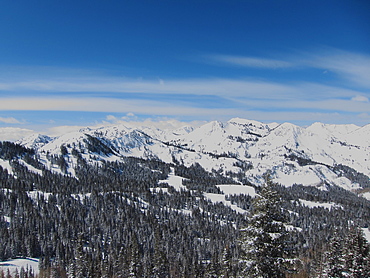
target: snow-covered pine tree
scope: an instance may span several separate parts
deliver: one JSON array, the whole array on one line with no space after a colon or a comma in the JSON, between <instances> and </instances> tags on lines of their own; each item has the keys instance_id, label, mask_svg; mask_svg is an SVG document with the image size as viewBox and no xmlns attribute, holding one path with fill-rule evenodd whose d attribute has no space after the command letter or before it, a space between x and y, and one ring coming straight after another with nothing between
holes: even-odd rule
<instances>
[{"instance_id":1,"label":"snow-covered pine tree","mask_svg":"<svg viewBox=\"0 0 370 278\"><path fill-rule=\"evenodd\" d=\"M87 273L86 260L85 254L83 249L84 245L83 235L81 232L78 236L76 251L75 260L75 277L78 278L85 278Z\"/></svg>"},{"instance_id":2,"label":"snow-covered pine tree","mask_svg":"<svg viewBox=\"0 0 370 278\"><path fill-rule=\"evenodd\" d=\"M130 248L130 256L128 273L128 277L135 278L140 277L139 273L140 263L140 258L139 243L137 238L136 235L133 235L133 236Z\"/></svg>"},{"instance_id":3,"label":"snow-covered pine tree","mask_svg":"<svg viewBox=\"0 0 370 278\"><path fill-rule=\"evenodd\" d=\"M125 268L124 270L125 264L125 250L123 246L122 246L115 261L113 268L114 269L114 273L115 277L120 278L126 277L125 276Z\"/></svg>"},{"instance_id":4,"label":"snow-covered pine tree","mask_svg":"<svg viewBox=\"0 0 370 278\"><path fill-rule=\"evenodd\" d=\"M101 259L101 267L100 265L101 273L101 278L109 278L110 276L110 265L108 255L109 257L108 252L105 255L104 253L104 258Z\"/></svg>"},{"instance_id":5,"label":"snow-covered pine tree","mask_svg":"<svg viewBox=\"0 0 370 278\"><path fill-rule=\"evenodd\" d=\"M252 208L247 227L241 230L241 246L243 253L241 261L242 267L241 277L277 277L275 278L284 277L288 271L293 271L298 264L299 260L293 258L292 249L289 248L289 233L286 228L288 220L283 211L281 205L281 199L273 188L273 182L266 176L265 184L262 188L258 196L252 200Z\"/></svg>"},{"instance_id":6,"label":"snow-covered pine tree","mask_svg":"<svg viewBox=\"0 0 370 278\"><path fill-rule=\"evenodd\" d=\"M231 251L229 247L230 246L226 246L224 250L222 255L221 268L221 274L220 278L226 278L233 277L233 260Z\"/></svg>"},{"instance_id":7,"label":"snow-covered pine tree","mask_svg":"<svg viewBox=\"0 0 370 278\"><path fill-rule=\"evenodd\" d=\"M217 257L213 257L212 259L207 266L204 274L203 277L208 278L216 278L220 277L220 268L221 266Z\"/></svg>"},{"instance_id":8,"label":"snow-covered pine tree","mask_svg":"<svg viewBox=\"0 0 370 278\"><path fill-rule=\"evenodd\" d=\"M67 277L70 278L75 278L76 276L75 271L76 273L76 267L74 259L67 267Z\"/></svg>"},{"instance_id":9,"label":"snow-covered pine tree","mask_svg":"<svg viewBox=\"0 0 370 278\"><path fill-rule=\"evenodd\" d=\"M154 253L152 271L152 277L155 278L162 278L169 277L168 260L164 251L162 242L163 240L161 236L160 232L158 228L156 228L154 232L154 240L155 238L154 247Z\"/></svg>"},{"instance_id":10,"label":"snow-covered pine tree","mask_svg":"<svg viewBox=\"0 0 370 278\"><path fill-rule=\"evenodd\" d=\"M326 278L339 278L346 277L343 275L344 269L343 246L342 247L343 242L343 238L339 235L338 231L334 231L332 236L328 244L327 250L324 255L324 258L322 264L322 271L319 275L319 277Z\"/></svg>"},{"instance_id":11,"label":"snow-covered pine tree","mask_svg":"<svg viewBox=\"0 0 370 278\"><path fill-rule=\"evenodd\" d=\"M370 277L370 260L369 245L361 229L357 227L351 227L345 241L343 248L344 267L345 271L345 277L361 278L362 277Z\"/></svg>"},{"instance_id":12,"label":"snow-covered pine tree","mask_svg":"<svg viewBox=\"0 0 370 278\"><path fill-rule=\"evenodd\" d=\"M19 278L19 272L17 267L15 270L14 278Z\"/></svg>"}]
</instances>

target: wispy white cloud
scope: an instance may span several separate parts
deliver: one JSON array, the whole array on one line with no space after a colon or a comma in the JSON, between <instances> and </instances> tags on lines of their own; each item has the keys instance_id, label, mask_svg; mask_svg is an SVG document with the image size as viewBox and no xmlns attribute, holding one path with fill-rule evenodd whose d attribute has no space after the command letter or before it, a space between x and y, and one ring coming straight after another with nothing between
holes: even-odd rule
<instances>
[{"instance_id":1,"label":"wispy white cloud","mask_svg":"<svg viewBox=\"0 0 370 278\"><path fill-rule=\"evenodd\" d=\"M188 122L180 121L172 117L155 117L140 119L132 113L126 113L130 116L125 116L120 118L112 115L107 115L105 119L109 122L103 121L103 125L119 124L123 124L126 126L135 128L139 126L144 127L154 127L158 128L162 130L165 129L174 130L185 126L189 126L196 127L206 123L205 121L192 121Z\"/></svg>"},{"instance_id":2,"label":"wispy white cloud","mask_svg":"<svg viewBox=\"0 0 370 278\"><path fill-rule=\"evenodd\" d=\"M293 110L316 111L327 111L348 112L359 113L363 112L370 111L370 103L357 101L350 99L346 100L340 99L309 100L305 100L305 101L297 99L297 100L282 101L278 100L241 100L240 102L251 109L256 110L263 110L280 111L284 110L289 111Z\"/></svg>"},{"instance_id":3,"label":"wispy white cloud","mask_svg":"<svg viewBox=\"0 0 370 278\"><path fill-rule=\"evenodd\" d=\"M94 112L121 113L132 113L145 115L180 116L203 116L212 115L213 113L218 114L230 115L235 113L235 109L222 109L200 108L188 106L175 105L170 102L156 101L137 99L128 99L130 100L111 98L56 98L0 98L0 110L13 110L36 111L71 111Z\"/></svg>"},{"instance_id":4,"label":"wispy white cloud","mask_svg":"<svg viewBox=\"0 0 370 278\"><path fill-rule=\"evenodd\" d=\"M81 93L85 92L92 93L136 93L177 95L182 94L198 95L235 96L250 96L257 93L260 97L269 97L273 94L278 94L283 98L289 94L294 94L296 91L294 87L272 82L237 79L225 79L221 78L199 79L167 80L163 81L151 80L122 80L115 78L104 78L88 80L82 78L80 79L66 79L62 81L49 80L45 80L17 82L6 82L0 83L0 88L7 88L3 91L18 91L56 93L61 93L72 92Z\"/></svg>"},{"instance_id":5,"label":"wispy white cloud","mask_svg":"<svg viewBox=\"0 0 370 278\"><path fill-rule=\"evenodd\" d=\"M270 59L245 56L225 55L211 55L205 56L208 61L218 62L221 65L231 65L254 68L268 69L289 68L303 70L309 68L318 68L322 69L324 73L335 72L341 79L366 88L370 89L370 55L345 51L333 48L322 48L322 49L309 52L299 52L298 54L285 57L285 59Z\"/></svg>"},{"instance_id":6,"label":"wispy white cloud","mask_svg":"<svg viewBox=\"0 0 370 278\"><path fill-rule=\"evenodd\" d=\"M296 66L290 62L281 60L271 59L252 57L243 56L223 55L209 55L205 57L210 61L218 63L225 65L229 65L245 67L258 68L268 69L287 68Z\"/></svg>"},{"instance_id":7,"label":"wispy white cloud","mask_svg":"<svg viewBox=\"0 0 370 278\"><path fill-rule=\"evenodd\" d=\"M213 55L207 56L209 60L249 67L265 69L274 68L298 68L301 73L291 78L289 82L273 82L267 79L245 78L214 78L174 79L160 78L149 80L137 78L118 77L103 71L91 70L65 69L36 67L33 73L31 68L21 69L19 74L13 69L14 74L13 78L3 78L0 82L0 90L8 92L21 93L42 93L46 94L71 93L98 94L113 93L120 94L129 93L133 94L137 93L169 95L204 95L236 97L243 97L276 98L286 99L300 97L304 95L311 97L325 93L339 97L353 97L360 95L367 97L369 92L356 91L351 85L358 85L370 90L370 55L347 52L335 49L308 52L288 57L282 60L228 55ZM312 82L306 84L303 71L306 68L318 68L326 72L332 72L337 74L338 80L331 82L330 86ZM0 68L1 77L6 73L5 68ZM45 74L50 70L51 74Z\"/></svg>"},{"instance_id":8,"label":"wispy white cloud","mask_svg":"<svg viewBox=\"0 0 370 278\"><path fill-rule=\"evenodd\" d=\"M116 117L112 115L107 115L106 118L107 121L111 122L115 122L119 121L119 118Z\"/></svg>"},{"instance_id":9,"label":"wispy white cloud","mask_svg":"<svg viewBox=\"0 0 370 278\"><path fill-rule=\"evenodd\" d=\"M87 68L64 67L60 66L47 66L33 65L27 66L23 65L19 66L5 65L0 65L0 75L4 80L8 80L19 81L26 79L31 80L37 80L41 77L45 79L62 79L66 77L79 79L84 78L90 79L93 78L99 78L103 76L114 76L115 72L103 69Z\"/></svg>"},{"instance_id":10,"label":"wispy white cloud","mask_svg":"<svg viewBox=\"0 0 370 278\"><path fill-rule=\"evenodd\" d=\"M338 112L344 117L365 121L370 110L370 78L370 56L332 50L329 54L321 51L283 60L223 55L213 56L214 61L262 69L289 68L293 70L297 67L300 71L305 67L310 69L314 68L337 74L336 78L325 81L308 82L299 74L289 81L274 82L268 79L236 78L191 78L177 79L159 78L150 80L118 77L104 73L74 70L72 75L65 70L60 71L60 77L56 74L43 75L38 73L0 80L0 91L6 92L0 99L0 110L47 111L71 111L115 113L125 114L122 118L111 115L105 119L107 124L119 121L134 121L138 119L137 115L145 115L165 117L183 117L205 119L229 118L234 116L247 117L259 120L266 119L289 121L289 119L313 119L318 115L333 115ZM21 123L16 118L0 118L0 122L12 124ZM359 118L355 115L366 115Z\"/></svg>"},{"instance_id":11,"label":"wispy white cloud","mask_svg":"<svg viewBox=\"0 0 370 278\"><path fill-rule=\"evenodd\" d=\"M262 115L268 115L271 120L275 118L274 114L287 115L287 113L299 113L299 115L305 115L309 120L311 113L352 113L357 114L370 112L370 102L360 102L349 99L345 100L332 99L311 101L293 100L288 101L284 100L240 100L235 107L225 108L194 107L188 104L174 104L170 102L135 99L123 100L125 99L107 98L24 98L20 99L10 98L3 98L0 102L0 110L17 110L40 111L40 110L97 112L133 114L158 116L167 117L182 117L204 119L214 119L221 118L226 119L231 117L240 116L258 115L256 119L267 118ZM111 123L121 121L128 121L130 117L125 116L121 119L111 115L106 117L106 121ZM298 119L286 117L285 121ZM132 120L137 119L133 115ZM284 117L280 116L280 120Z\"/></svg>"},{"instance_id":12,"label":"wispy white cloud","mask_svg":"<svg viewBox=\"0 0 370 278\"><path fill-rule=\"evenodd\" d=\"M22 124L22 122L18 120L13 117L0 117L0 122L8 124Z\"/></svg>"},{"instance_id":13,"label":"wispy white cloud","mask_svg":"<svg viewBox=\"0 0 370 278\"><path fill-rule=\"evenodd\" d=\"M352 101L365 102L369 102L369 98L366 97L362 95L357 95L351 99Z\"/></svg>"},{"instance_id":14,"label":"wispy white cloud","mask_svg":"<svg viewBox=\"0 0 370 278\"><path fill-rule=\"evenodd\" d=\"M271 122L287 122L294 123L300 125L309 125L315 122L319 122L335 124L351 124L355 123L359 125L363 125L367 124L370 118L360 114L344 114L336 112L331 111L327 112L323 111L319 112L311 111L275 111L271 112L267 111L246 111L241 117L249 119L256 119L259 121L268 123Z\"/></svg>"},{"instance_id":15,"label":"wispy white cloud","mask_svg":"<svg viewBox=\"0 0 370 278\"><path fill-rule=\"evenodd\" d=\"M345 98L350 99L359 96L366 98L366 92L333 86L323 85L318 83L298 82L287 84L265 81L253 81L241 79L224 79L220 78L204 79L169 80L164 83L160 83L157 81L124 81L120 82L115 79L108 78L95 81L88 81L82 80L73 82L69 80L62 82L49 81L27 82L6 85L16 92L21 89L28 92L33 91L42 92L47 95L45 98L57 97L63 95L67 92L82 95L87 99L93 96L100 96L103 100L107 93L119 98L127 93L134 94L161 95L213 96L224 98L239 99L237 98L250 99L279 100L288 100L297 99L306 100L328 98ZM6 110L28 110L27 107L13 103L7 109L5 105L0 104ZM60 104L52 102L50 109L58 109L59 106L63 106L64 98L59 97ZM35 101L43 103L42 99L38 98L28 98L32 106L36 106ZM71 109L75 110L77 106L71 103ZM25 99L23 96L18 99Z\"/></svg>"},{"instance_id":16,"label":"wispy white cloud","mask_svg":"<svg viewBox=\"0 0 370 278\"><path fill-rule=\"evenodd\" d=\"M17 128L11 127L3 127L1 128L0 129L0 141L15 141L24 137L31 135L32 134L36 132L30 129Z\"/></svg>"},{"instance_id":17,"label":"wispy white cloud","mask_svg":"<svg viewBox=\"0 0 370 278\"><path fill-rule=\"evenodd\" d=\"M105 119L107 121L113 123L119 123L123 121L134 121L138 120L138 118L134 113L130 112L127 112L125 116L119 117L117 117L113 115L107 115Z\"/></svg>"},{"instance_id":18,"label":"wispy white cloud","mask_svg":"<svg viewBox=\"0 0 370 278\"><path fill-rule=\"evenodd\" d=\"M362 113L358 115L358 117L367 121L368 122L370 122L370 114L368 113Z\"/></svg>"},{"instance_id":19,"label":"wispy white cloud","mask_svg":"<svg viewBox=\"0 0 370 278\"><path fill-rule=\"evenodd\" d=\"M329 48L331 49L324 49L315 52L302 54L302 57L300 63L310 67L320 68L328 72L332 72L336 73L339 77L345 81L348 81L352 83L352 85L356 85L364 87L370 90L370 55L344 51L337 49Z\"/></svg>"},{"instance_id":20,"label":"wispy white cloud","mask_svg":"<svg viewBox=\"0 0 370 278\"><path fill-rule=\"evenodd\" d=\"M88 127L85 125L64 125L60 126L56 126L50 127L45 130L43 130L41 131L49 136L56 137L67 133L76 132L82 129ZM97 124L89 125L90 128L98 128L104 125L103 123L95 123Z\"/></svg>"}]
</instances>

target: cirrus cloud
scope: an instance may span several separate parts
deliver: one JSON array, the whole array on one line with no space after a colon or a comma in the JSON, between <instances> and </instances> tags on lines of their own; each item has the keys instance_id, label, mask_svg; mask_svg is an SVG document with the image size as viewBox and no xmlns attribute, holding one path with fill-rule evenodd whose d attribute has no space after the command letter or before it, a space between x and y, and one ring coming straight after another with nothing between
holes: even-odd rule
<instances>
[{"instance_id":1,"label":"cirrus cloud","mask_svg":"<svg viewBox=\"0 0 370 278\"><path fill-rule=\"evenodd\" d=\"M365 102L369 102L369 99L367 97L360 95L358 95L356 96L351 99L352 101Z\"/></svg>"},{"instance_id":2,"label":"cirrus cloud","mask_svg":"<svg viewBox=\"0 0 370 278\"><path fill-rule=\"evenodd\" d=\"M205 57L210 61L218 63L225 65L239 66L244 67L258 68L269 69L288 68L296 66L292 63L287 61L272 59L261 58L244 56L224 55L209 55Z\"/></svg>"},{"instance_id":3,"label":"cirrus cloud","mask_svg":"<svg viewBox=\"0 0 370 278\"><path fill-rule=\"evenodd\" d=\"M0 122L8 124L22 124L22 122L18 120L13 117L0 117Z\"/></svg>"},{"instance_id":4,"label":"cirrus cloud","mask_svg":"<svg viewBox=\"0 0 370 278\"><path fill-rule=\"evenodd\" d=\"M0 141L14 141L19 140L19 139L30 135L35 133L36 132L30 129L17 128L11 127L0 127Z\"/></svg>"},{"instance_id":5,"label":"cirrus cloud","mask_svg":"<svg viewBox=\"0 0 370 278\"><path fill-rule=\"evenodd\" d=\"M66 70L55 70L54 74L44 74L45 70L27 75L30 69L17 76L15 70L13 77L0 79L0 89L3 93L0 99L0 111L54 111L98 112L111 114L104 120L111 123L123 120L130 121L144 117L169 117L205 120L235 117L246 117L258 120L270 118L271 121L281 120L286 121L304 119L308 122L313 120L313 115L332 115L337 112L342 116L336 119L358 119L357 123L364 123L367 117L357 117L357 115L367 115L370 110L370 84L366 76L370 76L370 56L332 50L329 54L322 51L284 59L271 59L226 55L215 55L209 58L223 65L236 65L244 67L259 68L258 73L277 73L270 69L288 68L293 77L288 79L267 78L271 75L260 77L246 76L242 78L207 77L191 78L166 78L160 77L150 79L121 77L104 73L74 70L70 73ZM309 74L320 69L320 79L304 79L307 68ZM3 117L0 121L5 124L18 124L23 123L12 117ZM335 73L322 75L323 71ZM5 71L0 68L0 73Z\"/></svg>"}]
</instances>

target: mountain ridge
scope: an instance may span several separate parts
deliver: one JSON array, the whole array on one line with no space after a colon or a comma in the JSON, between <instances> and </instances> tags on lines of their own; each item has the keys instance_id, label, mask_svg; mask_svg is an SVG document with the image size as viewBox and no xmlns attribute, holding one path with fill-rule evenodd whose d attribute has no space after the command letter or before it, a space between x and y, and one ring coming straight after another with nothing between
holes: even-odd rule
<instances>
[{"instance_id":1,"label":"mountain ridge","mask_svg":"<svg viewBox=\"0 0 370 278\"><path fill-rule=\"evenodd\" d=\"M370 125L359 127L355 125L330 125L317 122L307 127L302 127L289 123L276 123L266 124L256 121L238 118L233 118L226 122L212 121L197 127L189 125L180 128L162 129L146 125L138 126L127 124L114 125L97 128L86 128L56 137L40 136L31 135L16 142L20 145L35 149L41 156L52 155L61 155L61 147L65 147L67 156L76 150L84 154L94 155L97 160L101 159L113 161L125 156L131 156L141 158L154 158L167 163L181 163L187 166L198 163L209 172L213 170L220 171L225 175L242 173L252 183L259 184L263 182L262 175L269 170L273 180L285 186L290 186L294 184L321 186L324 182L339 186L348 190L358 190L364 186L337 174L333 170L336 165L343 165L369 177L370 173ZM248 165L248 171L244 171L240 164ZM101 151L93 147L94 143L100 145Z\"/></svg>"}]
</instances>

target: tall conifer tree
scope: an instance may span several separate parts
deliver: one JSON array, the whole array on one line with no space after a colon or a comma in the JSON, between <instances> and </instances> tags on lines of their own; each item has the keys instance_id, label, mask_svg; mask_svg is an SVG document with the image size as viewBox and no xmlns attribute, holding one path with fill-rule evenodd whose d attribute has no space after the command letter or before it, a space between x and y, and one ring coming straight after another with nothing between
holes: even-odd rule
<instances>
[{"instance_id":1,"label":"tall conifer tree","mask_svg":"<svg viewBox=\"0 0 370 278\"><path fill-rule=\"evenodd\" d=\"M242 277L285 277L285 273L289 270L293 270L298 263L298 259L292 259L292 253L289 247L289 233L286 228L288 220L282 210L282 204L281 199L273 188L273 184L267 176L266 181L259 194L252 202L252 210L247 227L241 230L241 245L244 255L242 261Z\"/></svg>"}]
</instances>

